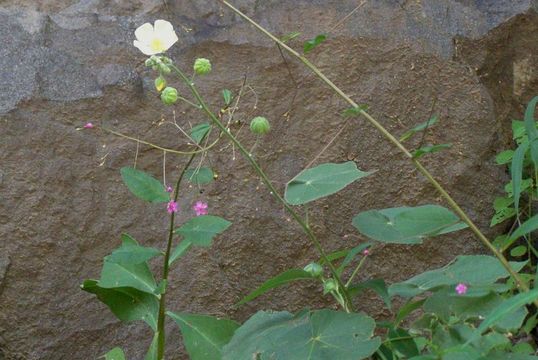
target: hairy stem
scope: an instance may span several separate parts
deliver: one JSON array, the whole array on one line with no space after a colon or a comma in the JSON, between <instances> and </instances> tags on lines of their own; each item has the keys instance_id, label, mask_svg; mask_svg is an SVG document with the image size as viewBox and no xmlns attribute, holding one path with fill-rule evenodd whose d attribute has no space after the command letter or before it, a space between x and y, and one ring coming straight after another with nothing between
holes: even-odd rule
<instances>
[{"instance_id":1,"label":"hairy stem","mask_svg":"<svg viewBox=\"0 0 538 360\"><path fill-rule=\"evenodd\" d=\"M422 173L448 203L457 214L469 227L478 238L493 254L512 277L520 289L527 292L529 289L527 285L521 278L517 272L512 268L507 260L501 252L493 245L455 201L447 192L433 177L429 172L418 160L413 157L412 153L375 119L364 110L360 110L359 114L366 118L379 132L409 158L420 173ZM314 65L302 55L290 47L253 20L225 0L218 0L275 42L277 44L302 62L306 66L320 79L325 83L344 100L354 108L359 108L359 105L355 102L329 79ZM538 306L538 299L533 302Z\"/></svg>"},{"instance_id":2,"label":"hairy stem","mask_svg":"<svg viewBox=\"0 0 538 360\"><path fill-rule=\"evenodd\" d=\"M157 329L158 337L157 360L161 360L164 358L165 338L165 330L164 326L165 322L165 316L166 304L165 299L166 291L160 296L158 319ZM175 214L173 211L170 216L170 221L169 232L165 254L162 278L163 281L167 282L169 271L169 261L173 238L174 232L174 226ZM196 156L196 153L191 155L188 161L180 174L175 186L174 201L177 202L179 194L180 185L186 171L193 161Z\"/></svg>"},{"instance_id":3,"label":"hairy stem","mask_svg":"<svg viewBox=\"0 0 538 360\"><path fill-rule=\"evenodd\" d=\"M345 311L353 311L351 299L344 285L333 264L329 260L319 241L314 233L304 220L284 199L275 188L271 181L252 156L229 130L223 125L215 114L208 107L194 85L183 72L171 64L171 67L185 83L189 88L196 99L202 107L202 109L211 120L220 130L238 149L243 156L250 164L276 199L282 204L287 211L301 227L315 247L323 260L327 264L332 275L342 289L345 302Z\"/></svg>"}]
</instances>

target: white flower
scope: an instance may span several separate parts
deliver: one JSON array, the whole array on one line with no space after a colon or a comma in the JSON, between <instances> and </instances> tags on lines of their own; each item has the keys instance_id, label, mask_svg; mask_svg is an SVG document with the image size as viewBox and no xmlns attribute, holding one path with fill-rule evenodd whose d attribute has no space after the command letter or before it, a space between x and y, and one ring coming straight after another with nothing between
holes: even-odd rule
<instances>
[{"instance_id":1,"label":"white flower","mask_svg":"<svg viewBox=\"0 0 538 360\"><path fill-rule=\"evenodd\" d=\"M156 20L154 26L149 23L145 23L136 29L135 34L137 40L134 40L134 46L138 48L143 53L147 55L153 55L162 53L169 49L178 39L171 23L164 20Z\"/></svg>"}]
</instances>

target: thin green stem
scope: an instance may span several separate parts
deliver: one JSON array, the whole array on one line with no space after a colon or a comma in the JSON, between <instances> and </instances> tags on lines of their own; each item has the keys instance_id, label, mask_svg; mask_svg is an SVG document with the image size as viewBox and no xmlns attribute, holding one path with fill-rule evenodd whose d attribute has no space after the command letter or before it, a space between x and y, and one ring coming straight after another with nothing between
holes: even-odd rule
<instances>
[{"instance_id":1,"label":"thin green stem","mask_svg":"<svg viewBox=\"0 0 538 360\"><path fill-rule=\"evenodd\" d=\"M479 239L494 255L515 281L519 288L525 291L529 290L527 285L510 265L502 253L498 251L454 200L434 178L429 172L417 159L413 158L412 153L375 119L364 110L360 110L359 114L366 118L381 134L401 151L404 155L410 159L420 173L422 173L448 203L461 219L468 225L471 230ZM320 79L324 82L343 99L354 108L360 108L355 102L329 79L314 65L310 61L276 37L253 20L225 0L218 0L275 42L281 47L297 58L315 74ZM533 302L538 306L538 299Z\"/></svg>"},{"instance_id":2,"label":"thin green stem","mask_svg":"<svg viewBox=\"0 0 538 360\"><path fill-rule=\"evenodd\" d=\"M346 308L353 312L352 300L334 266L329 260L319 241L316 236L307 224L284 199L279 193L265 173L250 153L244 147L230 131L230 130L223 125L215 114L208 107L194 85L183 72L171 64L171 67L185 83L201 106L203 110L211 120L220 130L238 149L243 156L250 164L276 199L282 204L287 211L301 227L313 244L323 260L328 266L331 273L339 285L342 289L346 304Z\"/></svg>"},{"instance_id":3,"label":"thin green stem","mask_svg":"<svg viewBox=\"0 0 538 360\"><path fill-rule=\"evenodd\" d=\"M158 337L157 360L161 360L164 358L165 338L165 316L166 304L165 300L166 291L160 296L158 319L157 329ZM170 222L168 238L164 259L164 263L162 277L163 281L167 283L169 271L169 261L173 239L174 233L174 228L175 214L173 211L170 216ZM177 202L179 194L180 185L186 171L193 161L196 156L196 153L191 155L189 160L184 167L177 181L175 186L174 201Z\"/></svg>"},{"instance_id":4,"label":"thin green stem","mask_svg":"<svg viewBox=\"0 0 538 360\"><path fill-rule=\"evenodd\" d=\"M359 263L346 283L346 285L345 283L346 288L350 285L353 279L357 274L360 269L365 261L367 257L368 256L364 256L360 261Z\"/></svg>"}]
</instances>

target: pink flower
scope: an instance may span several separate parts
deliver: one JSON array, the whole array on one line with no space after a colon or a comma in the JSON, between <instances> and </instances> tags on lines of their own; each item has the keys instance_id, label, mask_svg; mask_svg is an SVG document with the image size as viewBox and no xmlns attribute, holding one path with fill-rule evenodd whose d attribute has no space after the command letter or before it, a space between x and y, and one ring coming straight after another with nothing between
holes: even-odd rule
<instances>
[{"instance_id":1,"label":"pink flower","mask_svg":"<svg viewBox=\"0 0 538 360\"><path fill-rule=\"evenodd\" d=\"M207 215L208 213L208 204L201 201L197 201L193 206L192 209L195 211L196 215L196 216Z\"/></svg>"},{"instance_id":2,"label":"pink flower","mask_svg":"<svg viewBox=\"0 0 538 360\"><path fill-rule=\"evenodd\" d=\"M94 127L93 123L91 122L86 123L83 127L85 129L93 129Z\"/></svg>"},{"instance_id":3,"label":"pink flower","mask_svg":"<svg viewBox=\"0 0 538 360\"><path fill-rule=\"evenodd\" d=\"M369 249L365 249L364 251L363 249L362 255L364 256L368 256L370 253Z\"/></svg>"},{"instance_id":4,"label":"pink flower","mask_svg":"<svg viewBox=\"0 0 538 360\"><path fill-rule=\"evenodd\" d=\"M455 290L458 295L462 295L466 294L467 290L468 290L468 286L467 285L463 283L459 283L455 288Z\"/></svg>"},{"instance_id":5,"label":"pink flower","mask_svg":"<svg viewBox=\"0 0 538 360\"><path fill-rule=\"evenodd\" d=\"M170 200L167 205L167 210L170 214L178 212L179 208L179 207L176 201Z\"/></svg>"},{"instance_id":6,"label":"pink flower","mask_svg":"<svg viewBox=\"0 0 538 360\"><path fill-rule=\"evenodd\" d=\"M166 185L166 190L168 193L172 193L173 192L173 188L172 187L168 185L167 187Z\"/></svg>"}]
</instances>

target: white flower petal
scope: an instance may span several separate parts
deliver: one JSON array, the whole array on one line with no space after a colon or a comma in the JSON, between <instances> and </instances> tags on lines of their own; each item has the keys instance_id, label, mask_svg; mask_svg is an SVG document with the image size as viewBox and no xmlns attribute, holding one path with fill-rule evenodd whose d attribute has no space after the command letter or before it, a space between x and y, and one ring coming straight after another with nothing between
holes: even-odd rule
<instances>
[{"instance_id":1,"label":"white flower petal","mask_svg":"<svg viewBox=\"0 0 538 360\"><path fill-rule=\"evenodd\" d=\"M146 55L154 55L160 53L155 51L150 47L150 46L135 39L133 43L135 47L136 47L143 53Z\"/></svg>"},{"instance_id":2,"label":"white flower petal","mask_svg":"<svg viewBox=\"0 0 538 360\"><path fill-rule=\"evenodd\" d=\"M149 23L145 23L139 27L135 30L135 35L138 41L143 42L141 43L149 44L154 35L154 30L153 26Z\"/></svg>"},{"instance_id":3,"label":"white flower petal","mask_svg":"<svg viewBox=\"0 0 538 360\"><path fill-rule=\"evenodd\" d=\"M173 33L174 31L172 24L170 22L163 20L157 20L155 21L154 30L155 36L159 38L163 38L165 36L170 33Z\"/></svg>"},{"instance_id":4,"label":"white flower petal","mask_svg":"<svg viewBox=\"0 0 538 360\"><path fill-rule=\"evenodd\" d=\"M171 33L166 34L166 36L162 37L161 42L162 40L163 45L167 51L174 43L175 43L178 41L178 37L175 32L171 32Z\"/></svg>"}]
</instances>

